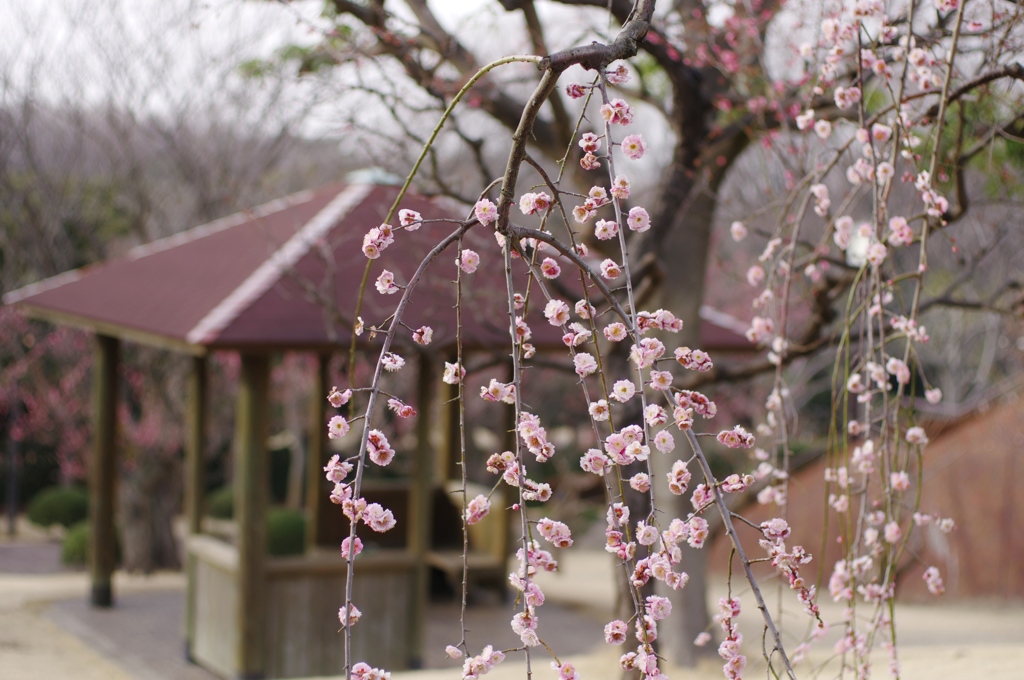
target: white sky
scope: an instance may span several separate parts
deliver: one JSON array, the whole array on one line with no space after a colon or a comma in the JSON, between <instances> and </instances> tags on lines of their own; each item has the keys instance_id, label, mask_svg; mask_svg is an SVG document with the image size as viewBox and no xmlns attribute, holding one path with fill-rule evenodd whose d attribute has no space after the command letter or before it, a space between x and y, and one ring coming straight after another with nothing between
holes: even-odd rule
<instances>
[{"instance_id":1,"label":"white sky","mask_svg":"<svg viewBox=\"0 0 1024 680\"><path fill-rule=\"evenodd\" d=\"M114 106L143 116L187 112L199 116L217 110L237 111L262 100L257 87L236 77L235 65L247 59L271 57L281 45L314 41L322 0L304 0L286 5L268 0L24 0L0 2L0 101L17 101L25 91L41 102L59 106ZM495 0L434 0L431 5L443 24L479 55L481 63L504 55L529 51L520 12L506 12ZM548 29L549 49L556 50L579 42L591 26L576 9L541 1L537 7L547 26L558 26L560 30ZM300 129L309 136L338 135L337 108L326 106ZM338 90L309 83L291 85L286 93L299 107L314 97L340 97ZM656 156L662 148L665 131L658 132L659 115L652 113L644 131ZM527 80L533 75L528 66L506 66L506 73L522 73ZM645 124L645 112L639 112L640 124ZM595 10L589 16L604 16Z\"/></svg>"},{"instance_id":2,"label":"white sky","mask_svg":"<svg viewBox=\"0 0 1024 680\"><path fill-rule=\"evenodd\" d=\"M307 31L296 22L296 15L316 16L311 10L317 3L295 3L291 8L270 2L227 2L223 0L29 0L0 5L0 63L5 64L4 76L13 92L30 88L42 99L50 102L99 103L113 99L126 102L136 100L150 90L159 89L165 93L196 86L207 63L267 56L289 40L302 40ZM158 108L167 103L156 100L144 102L144 107Z\"/></svg>"}]
</instances>

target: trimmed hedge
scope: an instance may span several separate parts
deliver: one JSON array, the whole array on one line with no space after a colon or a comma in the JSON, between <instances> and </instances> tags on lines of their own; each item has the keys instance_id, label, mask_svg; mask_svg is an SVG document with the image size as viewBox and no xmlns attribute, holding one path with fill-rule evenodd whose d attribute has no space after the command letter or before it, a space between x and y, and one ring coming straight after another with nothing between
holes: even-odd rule
<instances>
[{"instance_id":1,"label":"trimmed hedge","mask_svg":"<svg viewBox=\"0 0 1024 680\"><path fill-rule=\"evenodd\" d=\"M83 566L87 563L89 548L89 520L82 520L69 528L65 535L62 547L61 560L65 565L76 566Z\"/></svg>"},{"instance_id":2,"label":"trimmed hedge","mask_svg":"<svg viewBox=\"0 0 1024 680\"><path fill-rule=\"evenodd\" d=\"M88 493L85 489L77 487L50 487L37 494L28 505L26 512L28 519L39 526L47 527L57 524L69 528L88 518Z\"/></svg>"},{"instance_id":3,"label":"trimmed hedge","mask_svg":"<svg viewBox=\"0 0 1024 680\"><path fill-rule=\"evenodd\" d=\"M267 514L267 553L274 556L286 556L303 554L305 550L306 521L303 512L281 508L269 508ZM223 520L234 519L233 487L228 485L209 493L206 502L206 515L211 518Z\"/></svg>"},{"instance_id":4,"label":"trimmed hedge","mask_svg":"<svg viewBox=\"0 0 1024 680\"><path fill-rule=\"evenodd\" d=\"M305 548L306 521L302 512L280 508L269 509L267 517L267 553L273 556L283 556L304 554Z\"/></svg>"},{"instance_id":5,"label":"trimmed hedge","mask_svg":"<svg viewBox=\"0 0 1024 680\"><path fill-rule=\"evenodd\" d=\"M63 564L71 566L83 566L87 564L90 547L89 521L87 519L76 523L67 530L63 540L61 557ZM122 556L120 534L115 532L115 557L117 564L120 564Z\"/></svg>"},{"instance_id":6,"label":"trimmed hedge","mask_svg":"<svg viewBox=\"0 0 1024 680\"><path fill-rule=\"evenodd\" d=\"M231 485L227 485L212 492L207 496L206 503L206 512L207 516L217 519L231 519L233 516L233 489Z\"/></svg>"}]
</instances>

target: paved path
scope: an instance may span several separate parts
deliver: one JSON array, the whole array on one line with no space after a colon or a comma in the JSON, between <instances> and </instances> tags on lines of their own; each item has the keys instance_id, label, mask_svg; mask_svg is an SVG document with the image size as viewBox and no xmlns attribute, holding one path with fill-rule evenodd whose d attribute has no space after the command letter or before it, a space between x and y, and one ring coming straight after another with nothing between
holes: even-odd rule
<instances>
[{"instance_id":1,"label":"paved path","mask_svg":"<svg viewBox=\"0 0 1024 680\"><path fill-rule=\"evenodd\" d=\"M84 603L88 585L87 575L45 565L28 574L11 573L14 565L31 564L30 554L0 541L0 680L74 679L81 680L210 680L215 676L183 660L181 626L184 580L180 574L159 574L147 577L116 574L117 607L111 610L93 610ZM949 603L939 606L903 605L898 612L904 680L939 680L1024 677L1024 608L1018 603ZM538 579L549 598L541 613L541 632L564 659L576 663L584 680L618 679L617 652L600 642L602 625L610 616L613 594L609 587L611 563L601 551L574 551L561 556L562 571L557 574L542 574ZM434 670L394 673L394 680L458 680L460 663L446 659L440 650L460 637L459 610L456 604L432 604L426 662ZM467 621L471 648L490 643L512 646L514 639L508 627L512 605L493 604L469 608ZM721 677L720 663L711 659L697 669L665 669L670 678L702 680ZM525 678L525 665L518 656L493 671L486 680L508 680ZM799 678L815 676L814 665L828 662L834 632L798 671ZM538 680L555 679L545 652L534 654L533 667ZM747 605L740 624L748 631L760 630L754 607ZM746 677L765 677L755 649L748 649L751 661ZM880 652L873 667L878 677L887 677L887 661ZM35 557L48 560L55 555L52 547L36 548ZM825 618L835 620L840 613L832 604L824 604ZM786 623L794 630L802 621Z\"/></svg>"},{"instance_id":2,"label":"paved path","mask_svg":"<svg viewBox=\"0 0 1024 680\"><path fill-rule=\"evenodd\" d=\"M0 573L23 574L49 574L76 571L64 566L60 561L61 549L60 544L48 542L31 542L29 543L0 543Z\"/></svg>"},{"instance_id":3,"label":"paved path","mask_svg":"<svg viewBox=\"0 0 1024 680\"><path fill-rule=\"evenodd\" d=\"M115 608L94 609L87 605L88 579L85 572L68 570L59 564L59 545L38 540L26 543L0 543L0 680L31 680L54 677L121 680L214 680L216 676L184 659L182 628L185 580L180 573L165 573L147 577L115 574ZM543 609L545 629L549 631L550 642L563 654L586 654L600 641L606 616L594 607L572 602L563 605L553 601ZM449 676L457 678L460 665L442 653L445 646L461 640L460 608L457 603L434 603L429 607L425 667L448 670ZM466 609L467 640L472 648L492 644L511 648L519 642L509 627L514 605L493 601Z\"/></svg>"}]
</instances>

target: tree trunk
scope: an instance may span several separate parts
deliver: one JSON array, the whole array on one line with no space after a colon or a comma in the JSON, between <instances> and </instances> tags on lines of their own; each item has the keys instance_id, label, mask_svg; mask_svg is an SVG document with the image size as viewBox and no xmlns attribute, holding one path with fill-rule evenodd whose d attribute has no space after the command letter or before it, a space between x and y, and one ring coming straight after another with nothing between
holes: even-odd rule
<instances>
[{"instance_id":1,"label":"tree trunk","mask_svg":"<svg viewBox=\"0 0 1024 680\"><path fill-rule=\"evenodd\" d=\"M181 468L176 457L157 451L144 451L137 454L134 467L124 472L122 477L120 505L121 511L121 564L126 571L148 573L161 569L178 569L181 564L178 545L172 529L172 518L179 514L181 493Z\"/></svg>"}]
</instances>

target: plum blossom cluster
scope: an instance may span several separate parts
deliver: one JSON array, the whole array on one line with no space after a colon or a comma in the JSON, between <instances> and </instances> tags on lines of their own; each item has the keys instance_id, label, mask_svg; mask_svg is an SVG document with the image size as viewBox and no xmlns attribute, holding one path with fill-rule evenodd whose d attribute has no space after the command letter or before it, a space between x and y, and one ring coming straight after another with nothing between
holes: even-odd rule
<instances>
[{"instance_id":1,"label":"plum blossom cluster","mask_svg":"<svg viewBox=\"0 0 1024 680\"><path fill-rule=\"evenodd\" d=\"M674 369L701 373L712 370L711 356L699 348L666 348L663 337L643 337L652 332L680 332L684 323L667 310L636 311L628 284L624 290L629 312L599 328L594 321L604 312L587 298L572 303L552 294L543 282L560 277L564 263L539 254L532 274L544 295L543 315L550 325L560 328L589 407L588 411L600 443L580 456L580 469L606 480L613 497L607 512L606 549L620 560L632 587L640 589L654 579L678 590L689 580L681 569L683 541L695 549L704 546L710 535L709 521L700 515L713 505L715 487L728 494L744 491L755 481L751 475L734 474L722 480L707 479L693 491L694 511L684 518L630 517L629 507L616 495L613 479L619 479L637 493L652 494L651 457L671 454L677 445L669 426L685 431L693 428L695 414L710 420L718 413L715 403L698 391L673 389L674 373L660 364L673 360ZM650 230L652 216L641 206L623 207L620 202L630 195L629 180L613 171L615 150L631 160L641 160L648 150L642 135L627 135L618 143L611 134L617 125L630 125L635 114L623 100L604 100L601 110L605 134L585 132L579 140L585 170L607 166L611 187L593 186L572 212L574 224L587 225L608 208L608 214L594 224L593 237L600 241L618 239L623 249L628 233ZM658 658L652 643L657 639L658 623L672 613L670 600L651 595L630 623L613 620L606 629L606 640L620 645L631 633L639 645L620 660L622 668L639 670L646 677L659 677ZM521 568L510 576L510 583L522 593L523 609L512 618L512 628L527 649L540 644L539 611L545 595L529 575L549 564L534 542L519 551ZM542 463L558 455L540 416L520 410L519 383L493 380L480 391L485 401L514 403L517 407L516 432L520 449ZM490 455L486 469L520 492L521 501L548 499L551 487L529 480L526 460L512 450ZM630 375L597 383L590 380L604 366L602 338L609 343L629 342ZM546 214L564 197L543 192L523 193L518 204L523 215ZM558 547L568 547L573 542L566 525L546 517L534 523L537 535ZM592 274L611 281L628 280L629 259L611 256L593 265ZM513 342L522 346L534 335L525 320L523 293L514 293L515 314L509 329ZM686 460L671 462L667 482L673 494L685 495L692 479ZM721 442L734 447L752 447L755 438L738 425L718 435ZM614 411L635 408L638 400L641 420L608 427ZM493 222L492 204L481 199L474 211L481 223ZM554 664L562 677L576 677L576 670L566 664ZM569 96L583 96L587 87L570 85ZM625 466L638 465L648 470L625 473ZM459 381L455 367L445 377ZM586 259L586 247L573 249ZM505 248L506 239L500 235L497 242ZM506 254L510 260L520 255L515 251Z\"/></svg>"},{"instance_id":2,"label":"plum blossom cluster","mask_svg":"<svg viewBox=\"0 0 1024 680\"><path fill-rule=\"evenodd\" d=\"M351 672L351 677L355 680L390 680L392 673L377 668L373 668L364 662L360 662L353 665Z\"/></svg>"},{"instance_id":3,"label":"plum blossom cluster","mask_svg":"<svg viewBox=\"0 0 1024 680\"><path fill-rule=\"evenodd\" d=\"M505 653L493 649L493 646L487 645L478 656L471 657L466 659L463 666L462 676L463 680L476 680L480 677L486 674L505 659Z\"/></svg>"},{"instance_id":4,"label":"plum blossom cluster","mask_svg":"<svg viewBox=\"0 0 1024 680\"><path fill-rule=\"evenodd\" d=\"M746 656L740 652L743 636L739 631L735 620L741 612L741 605L739 597L722 597L719 602L719 612L717 617L726 638L720 643L718 651L720 656L725 662L723 669L724 677L734 680L742 678L742 674L747 664Z\"/></svg>"},{"instance_id":5,"label":"plum blossom cluster","mask_svg":"<svg viewBox=\"0 0 1024 680\"><path fill-rule=\"evenodd\" d=\"M396 522L392 511L384 508L378 503L367 504L364 499L355 497L354 483L346 481L355 467L351 462L341 460L339 455L335 454L324 468L326 479L335 485L330 496L332 502L341 506L346 516L354 523L361 520L372 530L381 533L388 531L395 526ZM347 557L354 558L362 548L357 536L354 549L351 542L341 548ZM382 444L386 447L386 439ZM393 457L393 450L389 453Z\"/></svg>"},{"instance_id":6,"label":"plum blossom cluster","mask_svg":"<svg viewBox=\"0 0 1024 680\"><path fill-rule=\"evenodd\" d=\"M551 499L552 492L551 486L547 483L539 483L529 479L525 475L525 465L518 463L516 454L510 451L491 454L487 461L487 471L501 476L502 480L511 487L522 489L523 500L545 502Z\"/></svg>"},{"instance_id":7,"label":"plum blossom cluster","mask_svg":"<svg viewBox=\"0 0 1024 680\"><path fill-rule=\"evenodd\" d=\"M760 524L764 537L760 542L761 547L767 552L770 562L787 580L791 589L797 592L798 601L804 606L804 612L818 620L819 627L823 627L819 607L815 600L816 596L816 586L807 584L800 572L800 568L811 561L812 557L800 545L788 550L784 539L789 537L791 531L787 522L781 518L774 518Z\"/></svg>"},{"instance_id":8,"label":"plum blossom cluster","mask_svg":"<svg viewBox=\"0 0 1024 680\"><path fill-rule=\"evenodd\" d=\"M509 583L523 595L523 610L514 615L511 622L512 629L520 638L525 647L535 647L541 643L537 630L539 621L537 610L545 603L545 596L538 584L530 579L540 571L555 571L559 566L549 552L541 549L537 541L531 541L526 544L526 548L520 548L517 553L519 560L519 570L509 574ZM543 531L557 540L572 545L566 525L550 520L543 520L538 526L544 526Z\"/></svg>"},{"instance_id":9,"label":"plum blossom cluster","mask_svg":"<svg viewBox=\"0 0 1024 680\"><path fill-rule=\"evenodd\" d=\"M768 362L776 367L774 388L756 430L761 447L751 451L755 479L767 485L757 494L760 503L784 506L788 496L790 445L797 409L786 385L786 363L803 348L786 336L801 325L793 319L804 313L794 291L806 288L819 303L828 295L841 294L849 314L827 332L841 336L836 386L845 399L834 408L834 438L826 474L828 511L837 513L856 535L840 537L845 556L832 568L828 594L852 607L840 622L844 635L835 652L843 655L842 668L866 675L871 645L896 634L887 606L895 595L891 572L903 568L913 533L940 519L917 510L919 472L928 455L929 432L912 418L918 404L939 404L943 392L930 384L921 355L930 335L920 320L923 279L928 273L928 237L963 211L961 178L949 178L949 160L961 152L950 148L943 92L968 92L966 64L960 62L956 42L943 23L973 32L993 19L957 0L937 0L911 4L911 17L924 23L907 26L907 13L879 0L851 0L824 8L819 32L796 50L803 62L802 98L747 103L750 114L772 113L792 123L793 133L762 139L764 148L780 155L806 150L807 175L786 174L786 198L774 220L734 221L729 231L736 243L753 243L745 279L754 290L747 339L761 347ZM809 557L798 547L787 547L788 524L765 523L762 544L772 564L786 577L807 612L817 617L814 589L805 585L801 567ZM944 589L938 567L929 567L922 577L929 591L938 596ZM697 54L702 63L726 64L721 46ZM742 437L727 429L718 436L726 446L739 446ZM707 503L706 489L692 497L695 507ZM836 283L843 275L856 275L853 283ZM730 28L736 34L744 19L736 18ZM868 604L853 616L854 602ZM922 40L923 28L936 29ZM827 303L816 311L830 314Z\"/></svg>"},{"instance_id":10,"label":"plum blossom cluster","mask_svg":"<svg viewBox=\"0 0 1024 680\"><path fill-rule=\"evenodd\" d=\"M490 512L490 503L487 497L482 495L478 495L466 504L465 517L466 524L471 525L478 523Z\"/></svg>"},{"instance_id":11,"label":"plum blossom cluster","mask_svg":"<svg viewBox=\"0 0 1024 680\"><path fill-rule=\"evenodd\" d=\"M682 542L699 549L710 539L706 513L724 493L743 493L761 479L772 482L758 497L782 505L786 499L789 395L782 376L783 363L794 349L787 340L790 281L802 271L811 286L823 285L836 265L860 272L859 318L867 354L856 358L846 387L860 413L841 428L856 446L843 465L830 470L833 509L846 514L868 475L883 467L884 501L902 502L912 485L909 465L889 466L896 446L909 458L922 455L927 436L923 429L879 413L880 402L899 404L918 372L911 344L927 342L927 332L894 300L895 257L926 238L929 224L943 221L950 206L919 157L921 104L899 102L874 116L868 112L875 82L895 86L902 67L911 86L925 93L952 71L931 45L919 47L900 22L890 21L880 0L856 0L841 11L827 11L817 42L800 48L808 76L796 86L809 100L785 103L790 84L778 82L769 97L758 97L748 105L750 113L792 120L822 159L834 151L836 161L815 163L806 181L785 177L801 213L783 215L745 277L752 288L766 287L756 296L747 339L765 349L770 363L779 368L765 421L756 430L763 447L752 451L757 471L714 478L694 436L695 416L715 418L718 406L701 392L674 389L683 372L706 373L714 368L709 354L698 348L666 346L667 333L681 331L683 321L665 310L639 310L626 242L661 227L643 205L624 205L633 190L629 178L615 170L617 160L640 161L653 154L643 134L622 130L639 116L624 99L609 97L606 85L626 83L630 72L623 65L606 70L597 85L570 84L565 91L573 100L599 94L599 116L580 116L596 128L579 136L582 169L608 172L584 194L564 191L551 181L518 196L520 214L539 218L544 238L519 239L505 223L495 237L510 269L514 263L530 278L529 288L517 288L510 275L508 327L516 373L508 383L493 379L479 391L483 401L515 406L516 449L490 455L486 469L516 491L524 526L518 569L508 576L522 603L510 624L526 649L541 645L539 615L546 596L530 576L557 566L532 535L562 549L573 544L567 525L547 517L530 523L524 504L551 499L551 486L531 480L528 467L558 456L540 415L524 410L525 376L521 363L534 357L528 315L536 313L538 289L545 320L559 331L588 410L594 435L579 468L598 477L607 489L606 550L616 556L631 588L637 610L605 627L605 640L616 645L634 637L638 646L621 657L619 665L651 679L661 675L654 646L660 622L672 613L669 599L642 595L640 589L654 580L678 590L689 580L682 568ZM891 597L891 583L878 582L879 567L908 539L907 515L873 509L855 542L866 554L849 554L837 564L829 584L830 595L850 603L858 594L873 605ZM738 46L762 33L758 20L738 10L718 39L674 57L735 75L743 66ZM777 518L760 526L769 561L785 577L807 611L817 617L814 588L806 584L800 568L811 559L799 546L788 548L789 524ZM353 463L334 459L325 470L336 486L332 496L354 524L361 521L377 531L395 525L391 512L359 498L349 482ZM719 618L725 638L720 647L726 678L740 678L746 664L737 623L739 599L722 598ZM645 494L653 506L655 481L666 482L672 495L690 494L691 513L673 518L661 506L632 518L623 493ZM395 454L381 430L370 430L367 413L364 456L377 465L389 465ZM884 199L899 181L913 182L917 206L890 215ZM490 646L464 662L463 678L476 679L505 658ZM365 257L375 260L396 238L386 223L369 231L362 244ZM753 449L755 435L738 425L718 432L716 441L729 448ZM877 205L870 219L854 220L853 202L839 198L840 190L873 197ZM485 229L498 222L499 206L482 196L473 207L474 219ZM548 223L567 213L568 246L552 254ZM465 503L465 524L477 523L491 510L488 497L480 495ZM567 292L570 252L584 262L584 291ZM480 271L481 253L465 248L453 256L463 275ZM386 269L375 282L382 296L407 291ZM735 241L756 240L763 231L736 220L730 230ZM844 641L859 652L866 640L850 616ZM442 380L460 386L467 375L461 363L448 363ZM400 228L417 229L423 218L411 211L399 212ZM385 370L401 370L405 360L389 350L380 359ZM395 397L387 404L400 418L415 415L415 409ZM345 437L350 423L339 415L328 424L333 437ZM679 436L690 445L695 458L672 460ZM628 353L623 375L612 375L611 352ZM576 680L578 673L571 664L554 663L560 680ZM817 243L797 230L812 219L823 234ZM500 206L506 216L517 187L502 187ZM932 592L943 590L937 569L923 577ZM430 327L412 332L415 343L431 342ZM691 489L693 459L704 479ZM350 628L354 609L350 602L340 618ZM939 0L940 11L951 11L955 0ZM884 426L903 433L902 437L881 436ZM779 142L781 132L765 138L766 147ZM669 50L669 38L651 32ZM448 647L453 658L463 655L459 647Z\"/></svg>"}]
</instances>

